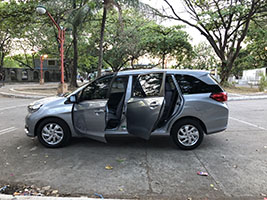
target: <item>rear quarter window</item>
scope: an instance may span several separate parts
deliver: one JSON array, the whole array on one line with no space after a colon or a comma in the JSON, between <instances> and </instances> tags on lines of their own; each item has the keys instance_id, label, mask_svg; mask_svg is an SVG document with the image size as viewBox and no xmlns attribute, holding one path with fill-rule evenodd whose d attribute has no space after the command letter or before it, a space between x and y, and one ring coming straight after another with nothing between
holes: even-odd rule
<instances>
[{"instance_id":1,"label":"rear quarter window","mask_svg":"<svg viewBox=\"0 0 267 200\"><path fill-rule=\"evenodd\" d=\"M213 84L208 84L193 76L189 75L184 75L178 74L180 75L175 75L175 77L178 83L183 94L192 94L211 93L216 93L223 92L219 85Z\"/></svg>"}]
</instances>

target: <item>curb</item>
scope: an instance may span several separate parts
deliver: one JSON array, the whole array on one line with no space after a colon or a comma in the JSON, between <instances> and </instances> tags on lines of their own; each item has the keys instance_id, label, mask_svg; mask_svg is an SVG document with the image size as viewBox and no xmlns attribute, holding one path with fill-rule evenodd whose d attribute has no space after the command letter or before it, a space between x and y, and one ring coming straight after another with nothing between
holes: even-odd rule
<instances>
[{"instance_id":1,"label":"curb","mask_svg":"<svg viewBox=\"0 0 267 200\"><path fill-rule=\"evenodd\" d=\"M14 93L23 94L24 95L39 96L45 96L50 97L48 96L53 96L53 94L42 95L42 93L27 92L18 90L18 89L11 88L10 91L12 91Z\"/></svg>"},{"instance_id":2,"label":"curb","mask_svg":"<svg viewBox=\"0 0 267 200\"><path fill-rule=\"evenodd\" d=\"M31 95L17 94L13 94L5 92L0 92L0 95L8 97L18 98L29 99L39 99L44 98L49 96L35 96Z\"/></svg>"},{"instance_id":3,"label":"curb","mask_svg":"<svg viewBox=\"0 0 267 200\"><path fill-rule=\"evenodd\" d=\"M267 99L267 95L263 95L261 96L248 96L234 97L230 97L229 96L228 101L235 101L250 100L254 100Z\"/></svg>"}]
</instances>

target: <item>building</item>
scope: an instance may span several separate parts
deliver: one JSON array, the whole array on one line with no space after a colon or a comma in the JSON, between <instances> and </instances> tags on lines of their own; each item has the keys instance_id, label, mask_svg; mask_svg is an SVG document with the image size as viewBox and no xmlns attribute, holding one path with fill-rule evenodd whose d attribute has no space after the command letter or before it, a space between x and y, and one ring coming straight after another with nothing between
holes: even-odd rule
<instances>
[{"instance_id":1,"label":"building","mask_svg":"<svg viewBox=\"0 0 267 200\"><path fill-rule=\"evenodd\" d=\"M266 76L267 74L267 67L263 68L247 70L244 70L243 73L242 77L242 81L244 81L249 84L256 85L258 85L261 78L261 74L262 75Z\"/></svg>"},{"instance_id":2,"label":"building","mask_svg":"<svg viewBox=\"0 0 267 200\"><path fill-rule=\"evenodd\" d=\"M34 62L34 69L24 68L3 68L3 72L5 77L5 82L39 82L40 80L40 59L35 59ZM43 61L43 73L44 81L47 82L59 82L60 80L61 75L60 68L60 63L61 62L56 59L51 58Z\"/></svg>"}]
</instances>

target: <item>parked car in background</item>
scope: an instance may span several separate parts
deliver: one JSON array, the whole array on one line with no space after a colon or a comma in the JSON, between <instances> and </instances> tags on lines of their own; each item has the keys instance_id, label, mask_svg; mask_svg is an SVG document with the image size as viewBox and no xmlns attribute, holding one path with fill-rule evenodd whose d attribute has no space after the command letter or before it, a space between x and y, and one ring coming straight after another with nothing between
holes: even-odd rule
<instances>
[{"instance_id":1,"label":"parked car in background","mask_svg":"<svg viewBox=\"0 0 267 200\"><path fill-rule=\"evenodd\" d=\"M188 150L193 149L200 145L205 134L210 134L222 131L226 129L228 121L227 95L223 90L211 77L209 73L204 71L184 70L153 70L138 70L124 71L105 75L83 86L72 93L65 97L55 97L42 99L33 103L28 106L29 113L26 118L26 123L25 130L27 135L33 137L37 136L40 142L47 147L59 147L67 144L72 137L88 137L99 141L106 142L105 135L110 134L131 134L144 139L148 140L152 134L170 135L175 144L180 148Z\"/></svg>"}]
</instances>

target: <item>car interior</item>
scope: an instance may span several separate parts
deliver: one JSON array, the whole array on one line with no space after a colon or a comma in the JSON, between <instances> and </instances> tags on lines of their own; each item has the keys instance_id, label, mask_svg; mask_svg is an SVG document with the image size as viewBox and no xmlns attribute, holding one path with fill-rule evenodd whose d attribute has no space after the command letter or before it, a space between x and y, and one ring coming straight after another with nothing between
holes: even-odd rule
<instances>
[{"instance_id":1,"label":"car interior","mask_svg":"<svg viewBox=\"0 0 267 200\"><path fill-rule=\"evenodd\" d=\"M124 103L126 91L127 87L128 77L117 77L113 82L111 88L108 102L107 103L107 111L108 109L107 116L107 124L106 128L108 129L112 129L116 128L120 125L121 121ZM164 97L165 101L163 113L159 121L158 126L159 127L163 126L168 120L172 115L178 99L179 95L171 76L168 75L166 78L165 89L165 95ZM143 88L139 85L141 84L136 84L136 78L135 76L133 83L134 86L135 84L135 92L140 92L143 97L144 93L145 92L139 91Z\"/></svg>"},{"instance_id":2,"label":"car interior","mask_svg":"<svg viewBox=\"0 0 267 200\"><path fill-rule=\"evenodd\" d=\"M120 125L123 108L126 91L128 79L127 77L117 77L112 84L110 92L109 99L107 103L107 115L108 113L107 120L107 129L112 129L117 127Z\"/></svg>"},{"instance_id":3,"label":"car interior","mask_svg":"<svg viewBox=\"0 0 267 200\"><path fill-rule=\"evenodd\" d=\"M158 127L165 125L165 124L172 115L178 99L178 96L180 100L180 98L178 94L178 92L171 76L169 75L167 75L165 85L165 96L164 94L165 105L161 119L159 120Z\"/></svg>"}]
</instances>

